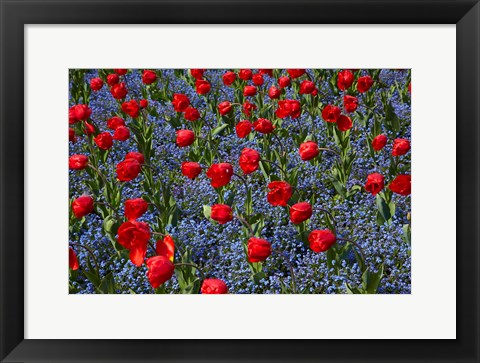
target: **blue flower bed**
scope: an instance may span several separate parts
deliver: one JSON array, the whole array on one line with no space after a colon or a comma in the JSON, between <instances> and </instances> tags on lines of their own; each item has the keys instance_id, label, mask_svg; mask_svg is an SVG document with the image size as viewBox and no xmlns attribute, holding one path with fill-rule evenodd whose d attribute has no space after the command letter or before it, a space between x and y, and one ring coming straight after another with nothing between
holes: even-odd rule
<instances>
[{"instance_id":1,"label":"blue flower bed","mask_svg":"<svg viewBox=\"0 0 480 363\"><path fill-rule=\"evenodd\" d=\"M178 216L164 226L158 223L159 209L152 204L138 220L147 223L153 231L174 237L175 243L174 263L186 262L184 252L189 251L188 261L202 271L190 271L201 283L204 278L222 279L231 293L248 294L307 293L311 294L364 293L409 294L411 290L411 251L409 235L411 196L389 192L388 185L398 174L410 174L410 152L398 157L392 157L392 140L399 138L411 140L410 115L410 70L354 70L355 79L370 74L375 83L368 92L359 93L353 85L343 92L336 87L338 70L306 70L306 74L291 82L298 84L284 89L281 98L302 100L302 114L296 119L275 117L276 102L267 95L271 86L278 86L278 76L289 74L284 70L275 70L273 77L263 73L264 84L257 87L262 96L239 98L236 90L252 81L239 81L230 87L223 84L222 77L226 70L206 70L202 75L213 87L207 95L199 95L189 70L156 70L157 80L148 86L142 82L142 70L131 69L119 79L127 85L128 93L124 99L115 100L105 79L114 70L71 70L70 106L87 103L92 112L88 122L96 127L94 134L86 137L82 120L70 125L76 132L76 142L70 142L69 156L81 154L91 157L93 149L99 159L98 172L122 191L119 208L109 208L110 200L102 188L93 191L88 181L102 178L93 170L69 170L70 201L84 194L94 197L95 210L80 218L70 217L70 246L75 252L79 267L70 271L70 293L88 294L95 293L143 294L156 293L186 293L185 283L178 279L178 271L158 288L153 288L147 276L147 265L136 266L129 258L128 250L114 244L118 237L115 229L108 237L104 221L106 212L120 224L126 221L123 208L125 200L146 197L146 169L150 170L154 179L170 190ZM238 218L221 225L204 214L204 207L228 200L236 214L245 216L248 197L243 180L234 176L222 190L214 189L206 173L209 166L203 158L201 175L192 180L181 174L181 163L191 159L193 147L204 153L217 148L213 163L230 162L235 174L242 176L251 192L252 216L263 216L264 226L256 235L271 244L272 252L259 266L249 263L245 248L250 232ZM285 150L287 174L294 169L298 175L295 187L301 197L312 205L314 215L299 226L290 221L287 207L277 207L267 203L268 181L260 168L251 174L243 174L238 161L243 148L251 148L265 155L266 150ZM88 141L103 132L114 132L107 128L107 120L116 115L123 118L131 131L133 119L121 110L123 101L148 99L148 107L141 111L142 123L154 126L151 138L152 157L133 180L122 183L117 182L116 167L128 152L140 150L133 131L127 141L115 141L103 160L96 144ZM348 179L339 191L332 181L332 171L340 157L334 152L322 152L313 160L303 161L299 152L299 142L293 137L303 132L321 148L342 153L333 126L322 118L322 110L328 104L342 106L345 92L358 98L358 110L348 114L354 126L343 134L350 144L345 154L354 155ZM216 113L218 103L228 101L235 105L229 117L235 122L249 118L253 123L260 115L245 116L241 106L245 98L256 104L273 105L266 111L277 128L278 138L254 131L246 138L238 138L234 128L228 127L213 136L212 130L230 121ZM312 230L332 229L332 221L336 227L337 242L329 251L317 253L310 248L307 237ZM201 111L201 121L188 121L174 110L171 101L173 93L187 95L191 105ZM191 147L176 146L176 130L192 129L195 122L199 125L196 136L210 137L214 146L199 137ZM385 186L378 198L365 190L367 177L374 172L385 176ZM315 80L317 95L299 94L297 86L307 79ZM389 142L379 152L371 149L371 138L380 133L386 135ZM92 78L101 78L105 83L99 91L92 91L89 86ZM378 206L383 197L391 213L385 217ZM282 179L280 170L271 165L268 173ZM145 258L153 257L156 253L149 245ZM161 236L152 234L150 242L153 246ZM367 286L366 277L377 282ZM392 118L399 124L390 125ZM399 166L392 170L392 162Z\"/></svg>"}]
</instances>

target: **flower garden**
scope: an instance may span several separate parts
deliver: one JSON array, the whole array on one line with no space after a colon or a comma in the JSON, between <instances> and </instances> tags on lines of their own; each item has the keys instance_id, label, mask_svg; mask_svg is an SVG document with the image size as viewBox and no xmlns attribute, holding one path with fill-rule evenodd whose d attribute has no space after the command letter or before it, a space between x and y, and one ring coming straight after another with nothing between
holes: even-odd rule
<instances>
[{"instance_id":1,"label":"flower garden","mask_svg":"<svg viewBox=\"0 0 480 363\"><path fill-rule=\"evenodd\" d=\"M406 69L335 70L326 69L70 69L69 77L69 293L78 294L409 294L411 290L411 144L411 71Z\"/></svg>"}]
</instances>

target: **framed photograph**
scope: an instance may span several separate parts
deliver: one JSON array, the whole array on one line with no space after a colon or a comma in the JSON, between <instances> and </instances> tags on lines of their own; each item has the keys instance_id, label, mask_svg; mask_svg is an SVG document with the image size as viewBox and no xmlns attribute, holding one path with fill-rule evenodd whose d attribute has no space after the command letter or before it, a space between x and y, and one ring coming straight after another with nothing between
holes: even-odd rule
<instances>
[{"instance_id":1,"label":"framed photograph","mask_svg":"<svg viewBox=\"0 0 480 363\"><path fill-rule=\"evenodd\" d=\"M84 361L371 362L479 362L478 269L480 26L479 1L388 2L352 1L337 3L325 1L220 2L202 1L62 1L2 1L1 204L1 272L0 360L7 362Z\"/></svg>"}]
</instances>

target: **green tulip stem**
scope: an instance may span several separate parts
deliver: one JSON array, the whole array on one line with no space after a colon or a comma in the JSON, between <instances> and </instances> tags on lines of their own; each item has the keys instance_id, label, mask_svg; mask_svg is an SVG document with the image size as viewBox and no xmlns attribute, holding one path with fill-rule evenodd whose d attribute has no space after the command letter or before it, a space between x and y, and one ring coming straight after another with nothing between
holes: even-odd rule
<instances>
[{"instance_id":1,"label":"green tulip stem","mask_svg":"<svg viewBox=\"0 0 480 363\"><path fill-rule=\"evenodd\" d=\"M70 245L80 247L85 249L89 254L92 258L94 262L97 272L98 276L99 274L99 266L95 256L93 252L90 248L78 243L72 242L70 242Z\"/></svg>"},{"instance_id":2,"label":"green tulip stem","mask_svg":"<svg viewBox=\"0 0 480 363\"><path fill-rule=\"evenodd\" d=\"M204 137L200 136L196 136L197 139L203 140L210 144L213 150L214 147L216 147L215 143L214 145L212 141Z\"/></svg>"},{"instance_id":3,"label":"green tulip stem","mask_svg":"<svg viewBox=\"0 0 480 363\"><path fill-rule=\"evenodd\" d=\"M327 210L322 208L316 207L316 210L320 211L328 215L331 219L333 223L334 231L332 232L336 235L337 228L336 221L332 213Z\"/></svg>"},{"instance_id":4,"label":"green tulip stem","mask_svg":"<svg viewBox=\"0 0 480 363\"><path fill-rule=\"evenodd\" d=\"M287 177L286 171L279 165L276 163L270 160L266 159L261 159L261 161L269 163L277 167L282 173L285 178Z\"/></svg>"},{"instance_id":5,"label":"green tulip stem","mask_svg":"<svg viewBox=\"0 0 480 363\"><path fill-rule=\"evenodd\" d=\"M156 168L148 164L139 164L143 167L144 166L152 170L156 170L154 169Z\"/></svg>"},{"instance_id":6,"label":"green tulip stem","mask_svg":"<svg viewBox=\"0 0 480 363\"><path fill-rule=\"evenodd\" d=\"M195 268L200 274L202 280L205 280L206 278L206 276L202 269L197 265L193 263L185 263L181 262L183 263L178 263L174 264L175 267L188 266Z\"/></svg>"},{"instance_id":7,"label":"green tulip stem","mask_svg":"<svg viewBox=\"0 0 480 363\"><path fill-rule=\"evenodd\" d=\"M279 143L281 151L282 151L282 155L285 156L286 153L285 150L284 146L282 142L278 136L275 132L272 132L272 134L276 141Z\"/></svg>"},{"instance_id":8,"label":"green tulip stem","mask_svg":"<svg viewBox=\"0 0 480 363\"><path fill-rule=\"evenodd\" d=\"M211 86L211 89L217 90L221 91L226 98L228 98L228 95L222 88L212 85L210 81L209 82ZM204 77L207 81L209 80Z\"/></svg>"},{"instance_id":9,"label":"green tulip stem","mask_svg":"<svg viewBox=\"0 0 480 363\"><path fill-rule=\"evenodd\" d=\"M323 151L327 151L332 153L338 156L339 158L340 156L341 155L337 152L329 148L327 148L319 147L318 150Z\"/></svg>"},{"instance_id":10,"label":"green tulip stem","mask_svg":"<svg viewBox=\"0 0 480 363\"><path fill-rule=\"evenodd\" d=\"M288 265L289 267L292 279L292 283L293 291L295 294L297 293L295 277L294 270L292 265L288 259L284 254L282 251L274 249L274 250L271 251L274 252L282 257Z\"/></svg>"},{"instance_id":11,"label":"green tulip stem","mask_svg":"<svg viewBox=\"0 0 480 363\"><path fill-rule=\"evenodd\" d=\"M148 244L153 251L155 256L157 253L156 254L156 249L155 247L151 241L148 241Z\"/></svg>"},{"instance_id":12,"label":"green tulip stem","mask_svg":"<svg viewBox=\"0 0 480 363\"><path fill-rule=\"evenodd\" d=\"M251 236L254 237L254 233L252 228L250 224L243 218L237 215L233 216L240 221L249 231Z\"/></svg>"},{"instance_id":13,"label":"green tulip stem","mask_svg":"<svg viewBox=\"0 0 480 363\"><path fill-rule=\"evenodd\" d=\"M364 262L365 260L365 258L362 247L357 243L349 239L344 238L340 238L336 237L337 241L344 241L350 243L356 247L360 253L360 254L362 258Z\"/></svg>"},{"instance_id":14,"label":"green tulip stem","mask_svg":"<svg viewBox=\"0 0 480 363\"><path fill-rule=\"evenodd\" d=\"M83 125L84 132L87 139L87 143L90 150L90 153L94 161L96 162L95 157L96 154L95 154L92 142L92 140L89 134L88 133L86 123L88 122L85 120L82 125Z\"/></svg>"},{"instance_id":15,"label":"green tulip stem","mask_svg":"<svg viewBox=\"0 0 480 363\"><path fill-rule=\"evenodd\" d=\"M240 174L233 173L233 175L242 180L243 183L245 188L245 192L248 193L249 187L248 189L248 184L246 180L243 176L239 175Z\"/></svg>"},{"instance_id":16,"label":"green tulip stem","mask_svg":"<svg viewBox=\"0 0 480 363\"><path fill-rule=\"evenodd\" d=\"M106 177L102 174L104 173L101 173L99 169L94 166L90 164L87 165L96 172L101 178L106 185L108 183Z\"/></svg>"}]
</instances>

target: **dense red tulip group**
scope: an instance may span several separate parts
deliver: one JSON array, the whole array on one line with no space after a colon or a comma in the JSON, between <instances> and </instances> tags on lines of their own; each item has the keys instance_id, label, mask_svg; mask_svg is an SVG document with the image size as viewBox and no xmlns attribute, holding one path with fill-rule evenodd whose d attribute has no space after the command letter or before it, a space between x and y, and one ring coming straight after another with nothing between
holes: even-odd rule
<instances>
[{"instance_id":1,"label":"dense red tulip group","mask_svg":"<svg viewBox=\"0 0 480 363\"><path fill-rule=\"evenodd\" d=\"M319 99L322 89L305 69L288 69L276 79L274 85L266 86L274 71L260 68L256 74L249 69L242 69L237 72L227 71L222 75L222 81L225 86L234 88L245 97L238 103L222 101L212 107L221 122L239 116L230 126L238 138L253 138L256 134L266 138L271 134L276 137L282 123L298 119L307 108L303 101L286 98L291 90L312 100ZM89 82L90 89L95 92L100 91L105 84L112 98L116 100L123 113L123 117L110 115L105 124L110 131L100 132L91 118L92 110L87 104L77 104L69 108L69 141L73 143L84 134L103 156L114 146L114 141L127 141L136 130L128 121L128 117L136 119L148 111L149 103L147 99L138 100L131 98L125 77L128 69L114 69L114 73L93 78ZM118 222L117 242L129 251L130 261L137 266L147 265L147 277L152 287L156 289L172 278L175 271L175 240L169 235L164 235L156 243L154 256L147 258L147 251L152 233L149 224L140 220L153 202L146 197L125 200L124 204L123 223ZM376 81L369 75L358 77L359 73L346 69L338 72L335 84L340 92L340 104L320 103L321 116L330 128L340 131L339 135L348 135L353 126L362 95L370 90ZM266 149L255 150L245 147L238 156L238 167L243 171L243 176L234 173L234 165L228 162L219 162L201 166L202 160L192 158L181 163L180 172L184 176L194 181L205 170L212 187L217 189L229 184L233 176L243 179L248 191L248 176L270 161L261 158ZM271 180L267 185L266 200L272 207L283 207L288 215L290 222L298 227L312 217L314 209L310 202L291 200L296 186L288 184L288 170L282 169L284 180ZM175 93L168 97L169 106L176 112L176 116L193 123L176 130L175 144L181 148L196 147L204 138L195 126L196 121L205 119L205 110L195 108L186 94ZM270 242L255 235L250 225L229 205L222 200L210 207L209 217L223 226L237 217L247 228L250 236L246 242L246 256L249 263L254 264L264 262L274 251ZM381 173L375 172L368 174L364 187L365 191L378 198L389 190L401 196L411 195L411 175L394 171L396 176L387 183ZM126 183L137 178L146 164L144 155L139 152L130 152L116 166L117 182ZM334 232L328 229L310 231L308 241L311 250L317 253L328 251L338 240ZM209 92L216 86L211 84L205 69L190 69L191 80L197 94L208 100ZM296 144L301 161L314 160L325 148L318 145L311 135ZM71 201L71 209L75 218L80 219L95 211L96 203L90 195L83 195ZM98 172L95 159L83 154L74 154L69 157L69 169L75 171ZM228 294L228 288L224 281L214 278L204 278L200 289L202 294ZM389 142L392 148L390 157L398 167L399 159L410 151L410 140L397 138ZM374 133L368 140L371 154L383 152L389 143L387 135ZM272 100L274 117L251 117L257 109L262 110L262 103L254 101L267 95ZM145 69L141 76L144 89L151 89L161 73ZM69 248L69 266L73 271L80 267L74 249Z\"/></svg>"}]
</instances>

